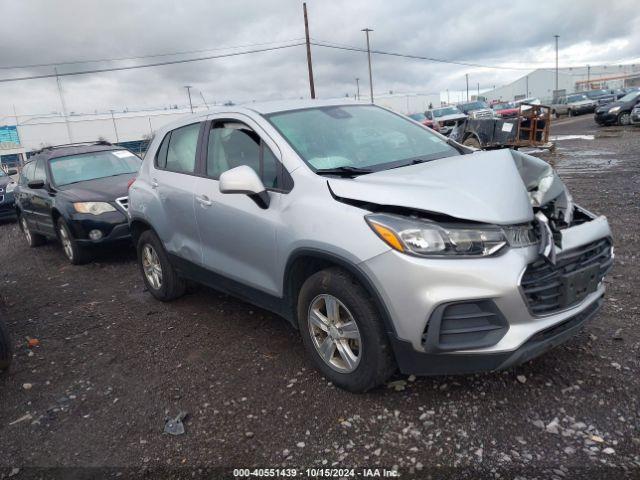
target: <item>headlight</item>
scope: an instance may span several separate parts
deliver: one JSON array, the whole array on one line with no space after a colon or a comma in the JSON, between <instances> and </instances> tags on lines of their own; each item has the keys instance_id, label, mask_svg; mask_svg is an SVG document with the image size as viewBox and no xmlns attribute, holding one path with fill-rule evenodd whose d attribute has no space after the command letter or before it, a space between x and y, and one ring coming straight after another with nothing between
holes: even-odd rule
<instances>
[{"instance_id":1,"label":"headlight","mask_svg":"<svg viewBox=\"0 0 640 480\"><path fill-rule=\"evenodd\" d=\"M534 230L530 225L513 226L502 228L497 226L465 227L443 225L420 219L387 214L372 214L364 216L367 222L377 235L391 247L396 250L411 255L426 257L486 257L494 254L507 245L514 247L523 247L537 243Z\"/></svg>"},{"instance_id":2,"label":"headlight","mask_svg":"<svg viewBox=\"0 0 640 480\"><path fill-rule=\"evenodd\" d=\"M614 113L618 112L621 108L620 106L615 106L617 107L613 107L609 109L609 113Z\"/></svg>"},{"instance_id":3,"label":"headlight","mask_svg":"<svg viewBox=\"0 0 640 480\"><path fill-rule=\"evenodd\" d=\"M80 203L75 203L73 204L76 211L80 213L85 213L94 215L98 215L109 212L116 211L116 210L111 204L104 202L82 202Z\"/></svg>"}]
</instances>

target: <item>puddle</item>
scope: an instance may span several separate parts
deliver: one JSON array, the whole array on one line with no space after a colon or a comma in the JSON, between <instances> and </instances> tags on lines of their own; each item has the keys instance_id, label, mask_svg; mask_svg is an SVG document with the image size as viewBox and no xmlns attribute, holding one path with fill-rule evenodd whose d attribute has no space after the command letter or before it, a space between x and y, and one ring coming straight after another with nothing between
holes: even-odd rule
<instances>
[{"instance_id":1,"label":"puddle","mask_svg":"<svg viewBox=\"0 0 640 480\"><path fill-rule=\"evenodd\" d=\"M620 163L619 158L587 157L580 155L575 155L572 157L566 157L559 159L553 159L555 160L549 163L554 166L561 176L563 174L580 173L593 173L602 172L614 167ZM577 152L576 153L585 154L588 152Z\"/></svg>"},{"instance_id":2,"label":"puddle","mask_svg":"<svg viewBox=\"0 0 640 480\"><path fill-rule=\"evenodd\" d=\"M549 137L550 141L576 140L594 140L595 136L593 135L554 135L556 136L551 136Z\"/></svg>"}]
</instances>

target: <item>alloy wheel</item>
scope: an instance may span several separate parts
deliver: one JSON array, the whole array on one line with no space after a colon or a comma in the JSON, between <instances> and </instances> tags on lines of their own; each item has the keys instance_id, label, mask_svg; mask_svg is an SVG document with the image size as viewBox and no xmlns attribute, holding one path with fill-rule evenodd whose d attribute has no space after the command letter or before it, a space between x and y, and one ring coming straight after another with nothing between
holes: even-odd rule
<instances>
[{"instance_id":1,"label":"alloy wheel","mask_svg":"<svg viewBox=\"0 0 640 480\"><path fill-rule=\"evenodd\" d=\"M23 216L21 219L21 226L26 239L29 244L31 244L32 240L31 233L25 218Z\"/></svg>"},{"instance_id":2,"label":"alloy wheel","mask_svg":"<svg viewBox=\"0 0 640 480\"><path fill-rule=\"evenodd\" d=\"M73 247L71 241L70 235L65 228L61 226L59 230L59 237L65 254L69 260L73 260Z\"/></svg>"},{"instance_id":3,"label":"alloy wheel","mask_svg":"<svg viewBox=\"0 0 640 480\"><path fill-rule=\"evenodd\" d=\"M308 327L313 344L323 361L331 368L341 373L351 373L358 367L362 354L362 341L359 329L352 314L340 300L332 295L324 294L317 296L311 303L308 314Z\"/></svg>"},{"instance_id":4,"label":"alloy wheel","mask_svg":"<svg viewBox=\"0 0 640 480\"><path fill-rule=\"evenodd\" d=\"M626 113L622 113L619 117L619 124L623 126L629 125L630 123L630 114L625 112Z\"/></svg>"},{"instance_id":5,"label":"alloy wheel","mask_svg":"<svg viewBox=\"0 0 640 480\"><path fill-rule=\"evenodd\" d=\"M142 265L145 276L150 286L155 290L159 290L162 285L162 267L158 256L154 248L149 244L145 244L142 249Z\"/></svg>"}]
</instances>

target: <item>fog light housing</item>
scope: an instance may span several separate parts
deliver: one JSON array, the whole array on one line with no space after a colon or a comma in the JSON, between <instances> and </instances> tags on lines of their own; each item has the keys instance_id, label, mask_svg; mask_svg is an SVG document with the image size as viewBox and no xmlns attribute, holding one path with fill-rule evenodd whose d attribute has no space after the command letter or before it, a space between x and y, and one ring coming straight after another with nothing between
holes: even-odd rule
<instances>
[{"instance_id":1,"label":"fog light housing","mask_svg":"<svg viewBox=\"0 0 640 480\"><path fill-rule=\"evenodd\" d=\"M100 240L103 236L103 235L102 231L98 229L94 229L89 232L89 236L91 240L96 241Z\"/></svg>"}]
</instances>

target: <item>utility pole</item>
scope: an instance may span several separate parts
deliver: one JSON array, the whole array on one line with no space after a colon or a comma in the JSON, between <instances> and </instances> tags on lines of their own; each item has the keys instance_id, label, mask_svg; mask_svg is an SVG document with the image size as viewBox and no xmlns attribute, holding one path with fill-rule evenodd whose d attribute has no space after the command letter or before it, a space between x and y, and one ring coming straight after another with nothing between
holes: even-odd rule
<instances>
[{"instance_id":1,"label":"utility pole","mask_svg":"<svg viewBox=\"0 0 640 480\"><path fill-rule=\"evenodd\" d=\"M110 110L111 115L114 129L116 138L116 143L119 143L119 139L118 132L114 115L114 110Z\"/></svg>"},{"instance_id":2,"label":"utility pole","mask_svg":"<svg viewBox=\"0 0 640 480\"><path fill-rule=\"evenodd\" d=\"M590 72L591 68L590 65L587 65L587 90L591 90L590 81Z\"/></svg>"},{"instance_id":3,"label":"utility pole","mask_svg":"<svg viewBox=\"0 0 640 480\"><path fill-rule=\"evenodd\" d=\"M73 141L70 124L69 122L66 105L62 88L61 81L58 75L58 72L55 66L54 69L56 76L57 85L63 113L63 116L65 121L66 127L68 133L69 143L73 143Z\"/></svg>"},{"instance_id":4,"label":"utility pole","mask_svg":"<svg viewBox=\"0 0 640 480\"><path fill-rule=\"evenodd\" d=\"M370 87L370 99L372 104L374 103L373 90L372 80L371 57L370 46L369 33L373 31L372 29L366 28L361 30L366 34L367 51L368 59L368 67Z\"/></svg>"},{"instance_id":5,"label":"utility pole","mask_svg":"<svg viewBox=\"0 0 640 480\"><path fill-rule=\"evenodd\" d=\"M528 79L528 75L526 75L525 78L526 87L525 98L528 98L529 96L529 88Z\"/></svg>"},{"instance_id":6,"label":"utility pole","mask_svg":"<svg viewBox=\"0 0 640 480\"><path fill-rule=\"evenodd\" d=\"M356 82L357 90L356 97L359 102L360 99L360 94L359 83L359 79L360 78L356 77Z\"/></svg>"},{"instance_id":7,"label":"utility pole","mask_svg":"<svg viewBox=\"0 0 640 480\"><path fill-rule=\"evenodd\" d=\"M480 95L480 85L478 81L477 86L477 99L479 99Z\"/></svg>"},{"instance_id":8,"label":"utility pole","mask_svg":"<svg viewBox=\"0 0 640 480\"><path fill-rule=\"evenodd\" d=\"M184 88L187 90L189 102L190 108L191 113L193 113L192 99L191 100L190 89L193 87L189 85L186 86Z\"/></svg>"},{"instance_id":9,"label":"utility pole","mask_svg":"<svg viewBox=\"0 0 640 480\"><path fill-rule=\"evenodd\" d=\"M447 95L447 102L448 106L450 104L450 100L449 89L446 89Z\"/></svg>"},{"instance_id":10,"label":"utility pole","mask_svg":"<svg viewBox=\"0 0 640 480\"><path fill-rule=\"evenodd\" d=\"M559 35L555 34L557 35L554 35L555 41L555 88L556 94L553 96L557 96L558 86L558 43Z\"/></svg>"},{"instance_id":11,"label":"utility pole","mask_svg":"<svg viewBox=\"0 0 640 480\"><path fill-rule=\"evenodd\" d=\"M468 103L469 99L469 75L467 74L465 74L466 82L466 100Z\"/></svg>"},{"instance_id":12,"label":"utility pole","mask_svg":"<svg viewBox=\"0 0 640 480\"><path fill-rule=\"evenodd\" d=\"M315 90L312 64L311 53L310 38L309 31L307 9L306 2L303 3L304 22L305 28L306 48L308 67L309 82L310 88L311 99L316 99Z\"/></svg>"}]
</instances>

